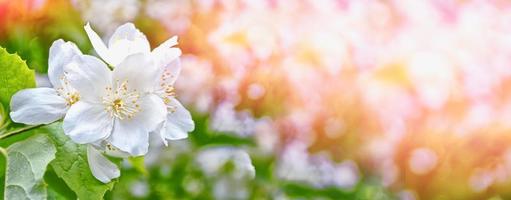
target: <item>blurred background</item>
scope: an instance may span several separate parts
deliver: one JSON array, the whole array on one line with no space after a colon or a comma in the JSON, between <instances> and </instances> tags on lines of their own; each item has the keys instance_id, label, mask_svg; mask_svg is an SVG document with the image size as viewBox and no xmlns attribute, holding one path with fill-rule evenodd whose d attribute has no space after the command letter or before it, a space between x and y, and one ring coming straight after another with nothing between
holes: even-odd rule
<instances>
[{"instance_id":1,"label":"blurred background","mask_svg":"<svg viewBox=\"0 0 511 200\"><path fill-rule=\"evenodd\" d=\"M153 48L173 35L179 35L179 47L183 50L181 74L176 84L178 98L192 111L196 128L187 140L171 141L168 148L155 141L145 159L145 169L123 162L121 176L113 191L107 193L106 199L399 199L404 200L427 199L511 199L511 2L506 0L408 0L181 0L0 0L0 45L12 53L17 52L35 71L42 82L47 69L48 48L58 37L74 42L86 53L95 54L83 29L86 21L106 39L119 25L132 21L149 39Z\"/></svg>"}]
</instances>

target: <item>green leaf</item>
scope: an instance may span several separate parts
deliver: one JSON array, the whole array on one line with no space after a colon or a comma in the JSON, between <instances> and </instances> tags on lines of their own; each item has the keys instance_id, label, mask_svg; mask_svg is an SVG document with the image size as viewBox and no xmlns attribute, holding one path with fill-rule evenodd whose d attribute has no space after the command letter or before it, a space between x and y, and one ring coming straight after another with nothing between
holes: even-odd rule
<instances>
[{"instance_id":1,"label":"green leaf","mask_svg":"<svg viewBox=\"0 0 511 200\"><path fill-rule=\"evenodd\" d=\"M28 68L26 62L21 59L18 55L14 54L9 54L5 48L0 48L0 98L0 102L7 108L8 108L10 100L13 94L22 89L35 87L35 78L34 71Z\"/></svg>"},{"instance_id":2,"label":"green leaf","mask_svg":"<svg viewBox=\"0 0 511 200\"><path fill-rule=\"evenodd\" d=\"M47 166L55 157L56 150L54 146L47 136L43 135L37 135L21 142L16 143L9 147L7 151L7 163L4 199L46 199L47 197L46 185L43 178Z\"/></svg>"},{"instance_id":3,"label":"green leaf","mask_svg":"<svg viewBox=\"0 0 511 200\"><path fill-rule=\"evenodd\" d=\"M63 123L54 123L43 128L42 128L54 142L57 150L56 157L50 164L56 175L64 181L70 189L74 191L79 199L83 200L92 199L102 199L105 193L114 187L115 181L105 184L95 178L90 170L87 159L87 149L86 145L77 144L71 141L63 132L61 127Z\"/></svg>"},{"instance_id":4,"label":"green leaf","mask_svg":"<svg viewBox=\"0 0 511 200\"><path fill-rule=\"evenodd\" d=\"M144 158L143 156L139 156L137 157L132 157L128 158L129 163L134 167L134 169L141 173L145 176L149 175L145 167L144 162Z\"/></svg>"},{"instance_id":5,"label":"green leaf","mask_svg":"<svg viewBox=\"0 0 511 200\"><path fill-rule=\"evenodd\" d=\"M0 134L2 134L5 130L8 125L9 125L9 121L7 119L9 118L8 115L7 111L5 110L3 105L1 103L0 105Z\"/></svg>"},{"instance_id":6,"label":"green leaf","mask_svg":"<svg viewBox=\"0 0 511 200\"><path fill-rule=\"evenodd\" d=\"M7 160L7 151L3 148L0 147L0 196L3 197L4 197L5 191L4 192L5 182L5 172Z\"/></svg>"},{"instance_id":7,"label":"green leaf","mask_svg":"<svg viewBox=\"0 0 511 200\"><path fill-rule=\"evenodd\" d=\"M45 182L48 184L48 199L77 199L77 198L74 192L69 188L65 182L56 175L53 169L50 164L48 167L44 177Z\"/></svg>"}]
</instances>

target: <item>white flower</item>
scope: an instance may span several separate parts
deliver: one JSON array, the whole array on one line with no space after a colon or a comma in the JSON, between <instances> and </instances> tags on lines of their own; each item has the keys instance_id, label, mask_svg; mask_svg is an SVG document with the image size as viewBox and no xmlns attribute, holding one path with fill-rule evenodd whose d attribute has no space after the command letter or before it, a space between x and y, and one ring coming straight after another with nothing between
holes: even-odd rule
<instances>
[{"instance_id":1,"label":"white flower","mask_svg":"<svg viewBox=\"0 0 511 200\"><path fill-rule=\"evenodd\" d=\"M315 187L329 187L333 186L345 189L351 189L359 182L359 171L355 162L350 160L343 161L342 163L336 163L326 156L321 154L315 155L311 155L307 150L307 143L297 140L288 144L284 149L277 165L276 172L277 176L281 179L289 181L302 182L310 184Z\"/></svg>"},{"instance_id":2,"label":"white flower","mask_svg":"<svg viewBox=\"0 0 511 200\"><path fill-rule=\"evenodd\" d=\"M234 170L233 170L231 175L237 179L250 178L255 178L255 169L253 165L250 157L247 152L241 149L228 147L216 147L206 149L200 152L195 159L206 175L211 176L217 176L222 173L222 169L228 162L232 162L234 166Z\"/></svg>"},{"instance_id":3,"label":"white flower","mask_svg":"<svg viewBox=\"0 0 511 200\"><path fill-rule=\"evenodd\" d=\"M250 157L244 150L236 148L224 147L216 147L214 148L208 148L201 151L196 157L195 161L208 178L213 178L214 182L213 190L213 194L216 199L248 199L249 190L247 186L247 180L255 178L255 170ZM225 168L227 164L232 164L232 171L226 172Z\"/></svg>"},{"instance_id":4,"label":"white flower","mask_svg":"<svg viewBox=\"0 0 511 200\"><path fill-rule=\"evenodd\" d=\"M158 79L158 70L148 54L138 53L127 57L112 71L100 60L92 56L84 55L76 56L72 63L65 66L67 77L72 86L82 95L79 101L72 105L64 119L63 127L64 131L74 142L82 144L93 143L104 140L114 147L131 155L144 155L148 148L148 134L156 129L165 119L166 113L166 106L161 98L151 92Z\"/></svg>"},{"instance_id":5,"label":"white flower","mask_svg":"<svg viewBox=\"0 0 511 200\"><path fill-rule=\"evenodd\" d=\"M159 127L159 132L165 144L167 144L166 139L174 140L186 138L189 132L194 131L194 124L191 115L175 97L174 84L181 70L181 64L179 58L181 52L179 48L173 48L177 43L177 37L170 38L152 51L145 35L138 30L132 23L127 23L117 28L109 40L108 47L104 44L100 37L93 31L89 24L84 27L96 52L101 58L114 67L117 67L122 60L131 55L138 53L144 53L149 56L158 68L159 80L154 86L152 92L160 97L164 102L167 108L167 118Z\"/></svg>"},{"instance_id":6,"label":"white flower","mask_svg":"<svg viewBox=\"0 0 511 200\"><path fill-rule=\"evenodd\" d=\"M179 73L180 66L180 62L177 58L176 60L161 70L161 75L160 79L159 84L155 86L155 94L162 98L167 107L167 115L166 119L162 125L160 130L160 134L163 141L167 146L167 139L174 140L183 139L188 137L188 132L194 131L194 123L191 116L190 112L175 98L175 91L173 86Z\"/></svg>"},{"instance_id":7,"label":"white flower","mask_svg":"<svg viewBox=\"0 0 511 200\"><path fill-rule=\"evenodd\" d=\"M54 42L50 48L49 52L48 73L49 80L53 88L44 87L27 89L18 92L11 98L11 119L15 122L33 125L51 123L60 119L65 116L66 112L70 106L79 100L80 96L78 92L74 88L70 86L63 71L63 68L65 64L69 63L74 56L82 54L75 44L58 39Z\"/></svg>"}]
</instances>

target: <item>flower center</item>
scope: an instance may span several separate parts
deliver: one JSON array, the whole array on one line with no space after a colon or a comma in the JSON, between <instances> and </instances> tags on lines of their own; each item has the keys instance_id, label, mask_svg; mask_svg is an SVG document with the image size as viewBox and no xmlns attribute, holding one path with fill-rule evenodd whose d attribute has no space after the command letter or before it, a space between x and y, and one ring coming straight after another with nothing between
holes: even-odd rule
<instances>
[{"instance_id":1,"label":"flower center","mask_svg":"<svg viewBox=\"0 0 511 200\"><path fill-rule=\"evenodd\" d=\"M106 87L106 96L103 97L103 104L106 106L105 109L111 116L111 117L115 117L122 120L127 118L129 119L135 116L135 114L141 111L139 104L138 105L140 96L139 94L135 89L131 90L128 89L128 81L124 81L122 82L118 81L113 85L115 85L114 89L111 87Z\"/></svg>"},{"instance_id":2,"label":"flower center","mask_svg":"<svg viewBox=\"0 0 511 200\"><path fill-rule=\"evenodd\" d=\"M117 99L113 101L112 104L113 108L116 112L120 112L122 108L123 103L122 99Z\"/></svg>"},{"instance_id":3,"label":"flower center","mask_svg":"<svg viewBox=\"0 0 511 200\"><path fill-rule=\"evenodd\" d=\"M79 92L75 92L71 94L70 94L67 99L66 99L69 106L72 105L78 101L79 101L80 97L78 93Z\"/></svg>"},{"instance_id":4,"label":"flower center","mask_svg":"<svg viewBox=\"0 0 511 200\"><path fill-rule=\"evenodd\" d=\"M70 86L69 82L64 75L60 79L61 86L58 88L56 88L56 90L59 96L63 97L66 101L66 105L69 106L73 105L75 103L80 100L80 96L78 92L73 88Z\"/></svg>"},{"instance_id":5,"label":"flower center","mask_svg":"<svg viewBox=\"0 0 511 200\"><path fill-rule=\"evenodd\" d=\"M160 88L157 92L157 93L163 100L166 105L169 112L175 112L175 107L170 105L171 99L175 97L176 95L175 89L174 89L173 85L168 83L167 79L173 78L173 76L169 70L165 68L165 70L162 74L160 80Z\"/></svg>"},{"instance_id":6,"label":"flower center","mask_svg":"<svg viewBox=\"0 0 511 200\"><path fill-rule=\"evenodd\" d=\"M173 87L171 86L169 86L165 88L164 89L162 94L163 98L165 104L169 104L171 100L171 98L175 97L175 91Z\"/></svg>"}]
</instances>

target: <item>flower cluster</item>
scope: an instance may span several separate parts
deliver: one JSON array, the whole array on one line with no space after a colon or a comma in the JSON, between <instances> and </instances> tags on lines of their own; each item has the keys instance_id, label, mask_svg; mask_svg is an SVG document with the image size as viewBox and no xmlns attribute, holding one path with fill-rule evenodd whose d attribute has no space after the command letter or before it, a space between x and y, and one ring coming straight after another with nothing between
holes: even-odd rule
<instances>
[{"instance_id":1,"label":"flower cluster","mask_svg":"<svg viewBox=\"0 0 511 200\"><path fill-rule=\"evenodd\" d=\"M142 156L148 152L150 134L156 134L166 144L168 140L184 139L195 127L189 112L176 99L174 84L181 70L180 59L181 51L177 46L177 37L173 37L151 51L148 40L131 22L118 27L110 38L107 46L87 23L85 30L96 52L101 59L82 53L75 44L61 40L55 41L50 48L48 66L48 77L53 88L44 87L22 90L13 96L11 102L11 119L16 122L33 125L50 123L63 119L63 131L76 143L88 145L88 161L93 175L99 180L105 183L119 176L120 172L116 165L103 156L104 154L117 157Z\"/></svg>"}]
</instances>

